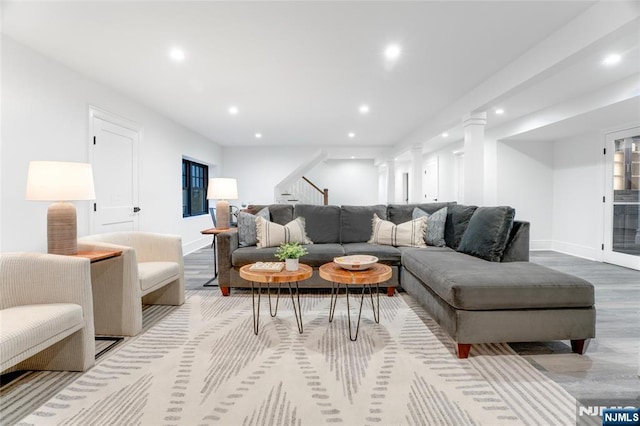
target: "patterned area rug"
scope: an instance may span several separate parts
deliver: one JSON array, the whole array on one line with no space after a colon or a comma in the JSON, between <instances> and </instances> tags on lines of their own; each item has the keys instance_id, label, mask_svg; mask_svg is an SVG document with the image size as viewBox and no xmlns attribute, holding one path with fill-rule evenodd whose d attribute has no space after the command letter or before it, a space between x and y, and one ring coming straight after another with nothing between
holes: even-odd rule
<instances>
[{"instance_id":1,"label":"patterned area rug","mask_svg":"<svg viewBox=\"0 0 640 426\"><path fill-rule=\"evenodd\" d=\"M575 399L517 355L506 345L474 345L469 359L460 360L455 357L453 343L410 297L404 293L391 298L381 295L380 324L374 322L370 305L365 299L359 336L356 342L349 341L345 297L339 298L333 323L328 323L330 297L325 294L305 294L301 296L304 334L298 333L290 298L281 298L277 317L271 319L266 296L262 298L259 336L253 334L251 294L237 293L225 298L213 291L190 291L185 305L173 310L137 337L129 340L102 358L90 371L73 375L56 394L19 421L19 425L76 425L99 424L126 425L312 425L325 424L362 425L369 424L402 425L540 424L575 425ZM356 303L351 303L352 314L357 318ZM2 398L16 397L7 391Z\"/></svg>"}]
</instances>

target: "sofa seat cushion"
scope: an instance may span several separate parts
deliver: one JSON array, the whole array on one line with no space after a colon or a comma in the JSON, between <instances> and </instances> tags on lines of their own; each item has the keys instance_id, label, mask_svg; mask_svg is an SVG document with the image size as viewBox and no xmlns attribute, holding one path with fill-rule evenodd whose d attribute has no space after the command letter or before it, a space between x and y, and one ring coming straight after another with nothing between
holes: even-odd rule
<instances>
[{"instance_id":1,"label":"sofa seat cushion","mask_svg":"<svg viewBox=\"0 0 640 426\"><path fill-rule=\"evenodd\" d=\"M304 245L308 252L308 254L300 258L300 263L306 264L312 267L318 267L326 263L333 261L334 257L344 256L345 252L341 244L313 244L311 245ZM275 254L277 247L262 248L252 247L244 247L233 251L232 256L232 264L235 269L245 265L260 261L263 262L273 262L277 261Z\"/></svg>"},{"instance_id":2,"label":"sofa seat cushion","mask_svg":"<svg viewBox=\"0 0 640 426\"><path fill-rule=\"evenodd\" d=\"M180 276L180 269L178 263L174 262L165 262L158 261L156 262L142 262L138 263L138 274L142 293L145 294L152 290L159 288L179 278Z\"/></svg>"},{"instance_id":3,"label":"sofa seat cushion","mask_svg":"<svg viewBox=\"0 0 640 426\"><path fill-rule=\"evenodd\" d=\"M343 244L345 255L369 255L377 257L381 263L393 265L400 265L401 257L401 248L387 245L380 245L365 243L349 243L347 244Z\"/></svg>"},{"instance_id":4,"label":"sofa seat cushion","mask_svg":"<svg viewBox=\"0 0 640 426\"><path fill-rule=\"evenodd\" d=\"M407 270L424 283L450 305L457 309L466 310L483 310L591 307L594 303L594 290L592 284L580 278L528 262L514 262L506 263L490 262L465 254L454 252L429 251L416 249L403 251L402 264Z\"/></svg>"},{"instance_id":5,"label":"sofa seat cushion","mask_svg":"<svg viewBox=\"0 0 640 426\"><path fill-rule=\"evenodd\" d=\"M0 310L0 358L3 364L12 365L29 357L78 330L84 326L83 312L81 305L70 303L54 303L52 304L45 304L23 305Z\"/></svg>"}]
</instances>

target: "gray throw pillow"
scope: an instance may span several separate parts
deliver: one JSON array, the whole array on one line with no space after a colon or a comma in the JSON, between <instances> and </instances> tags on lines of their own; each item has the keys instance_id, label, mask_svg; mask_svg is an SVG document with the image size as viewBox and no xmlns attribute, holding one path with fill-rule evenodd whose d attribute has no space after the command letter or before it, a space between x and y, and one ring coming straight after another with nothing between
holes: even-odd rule
<instances>
[{"instance_id":1,"label":"gray throw pillow","mask_svg":"<svg viewBox=\"0 0 640 426\"><path fill-rule=\"evenodd\" d=\"M268 207L264 207L254 215L243 211L239 212L238 219L238 231L239 247L257 246L257 232L256 217L262 217L269 221L270 219L270 213Z\"/></svg>"},{"instance_id":2,"label":"gray throw pillow","mask_svg":"<svg viewBox=\"0 0 640 426\"><path fill-rule=\"evenodd\" d=\"M447 213L447 207L443 207L432 214L428 213L417 207L413 211L412 217L415 219L426 216L428 218L424 238L427 245L431 246L442 247L446 246L446 242L444 238Z\"/></svg>"},{"instance_id":3,"label":"gray throw pillow","mask_svg":"<svg viewBox=\"0 0 640 426\"><path fill-rule=\"evenodd\" d=\"M487 260L497 262L501 261L513 224L516 209L506 206L499 207L480 207L476 209L471 218L465 231L457 251Z\"/></svg>"}]
</instances>

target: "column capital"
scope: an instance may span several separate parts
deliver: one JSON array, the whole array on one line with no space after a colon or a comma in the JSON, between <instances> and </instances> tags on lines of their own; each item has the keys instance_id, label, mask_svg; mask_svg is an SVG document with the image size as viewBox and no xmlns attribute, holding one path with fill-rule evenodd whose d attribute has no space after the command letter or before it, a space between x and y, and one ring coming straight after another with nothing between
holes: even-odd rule
<instances>
[{"instance_id":1,"label":"column capital","mask_svg":"<svg viewBox=\"0 0 640 426\"><path fill-rule=\"evenodd\" d=\"M479 113L474 113L469 115L465 117L463 117L462 123L463 127L466 127L474 125L482 125L482 126L486 125L487 119L487 113L485 112L481 112Z\"/></svg>"}]
</instances>

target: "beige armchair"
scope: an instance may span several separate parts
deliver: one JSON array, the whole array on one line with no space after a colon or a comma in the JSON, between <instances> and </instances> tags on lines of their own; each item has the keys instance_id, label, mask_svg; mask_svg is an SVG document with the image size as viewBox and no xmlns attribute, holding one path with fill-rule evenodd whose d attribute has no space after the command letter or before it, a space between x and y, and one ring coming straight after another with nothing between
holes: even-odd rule
<instances>
[{"instance_id":1,"label":"beige armchair","mask_svg":"<svg viewBox=\"0 0 640 426\"><path fill-rule=\"evenodd\" d=\"M179 236L142 232L113 232L82 237L78 241L78 251L110 250L117 249L123 252L120 257L93 264L92 272L95 326L97 335L134 336L142 330L142 304L180 305L184 303L184 265L181 240Z\"/></svg>"},{"instance_id":2,"label":"beige armchair","mask_svg":"<svg viewBox=\"0 0 640 426\"><path fill-rule=\"evenodd\" d=\"M7 253L0 255L0 371L31 370L55 370L84 371L95 364L95 341L93 317L93 303L89 260L66 256L30 253Z\"/></svg>"}]
</instances>

